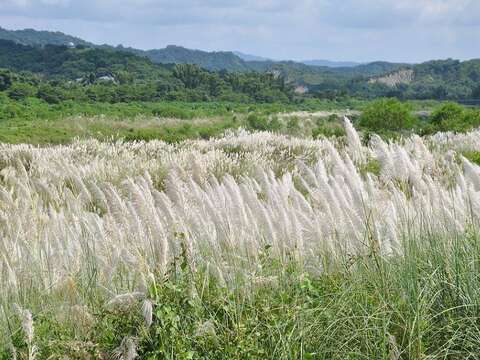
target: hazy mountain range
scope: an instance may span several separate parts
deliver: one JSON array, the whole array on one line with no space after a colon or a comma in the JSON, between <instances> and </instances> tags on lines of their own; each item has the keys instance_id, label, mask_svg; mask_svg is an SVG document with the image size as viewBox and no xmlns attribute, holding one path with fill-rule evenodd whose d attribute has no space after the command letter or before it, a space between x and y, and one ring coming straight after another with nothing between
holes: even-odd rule
<instances>
[{"instance_id":1,"label":"hazy mountain range","mask_svg":"<svg viewBox=\"0 0 480 360\"><path fill-rule=\"evenodd\" d=\"M141 50L129 47L124 47L120 45L115 48L149 57L153 62L162 63L188 63L193 61L200 66L212 70L225 70L234 71L257 70L264 68L266 64L281 63L288 63L292 61L279 61L259 56L244 53L236 51L232 52L225 51L211 52L189 49L180 46L170 45L162 49ZM8 30L0 27L0 39L13 41L23 45L35 46L56 45L66 45L94 47L113 47L109 45L98 45L70 35L65 34L61 32L39 31L33 29L15 30ZM362 64L357 62L321 60L296 61L296 63L312 66L329 67L335 68L338 67L353 67ZM267 63L262 66L259 62Z\"/></svg>"}]
</instances>

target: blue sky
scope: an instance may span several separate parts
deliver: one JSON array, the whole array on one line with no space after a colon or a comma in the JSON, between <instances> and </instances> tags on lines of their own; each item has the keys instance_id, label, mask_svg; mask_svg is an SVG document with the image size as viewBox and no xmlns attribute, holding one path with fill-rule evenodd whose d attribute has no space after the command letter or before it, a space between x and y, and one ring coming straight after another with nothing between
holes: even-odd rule
<instances>
[{"instance_id":1,"label":"blue sky","mask_svg":"<svg viewBox=\"0 0 480 360\"><path fill-rule=\"evenodd\" d=\"M171 44L206 50L232 50L279 59L321 59L366 61L379 60L417 62L431 59L448 58L470 59L480 57L480 0L250 0L0 0L0 26L11 29L30 28L62 31L96 43L121 44L145 49L162 47Z\"/></svg>"}]
</instances>

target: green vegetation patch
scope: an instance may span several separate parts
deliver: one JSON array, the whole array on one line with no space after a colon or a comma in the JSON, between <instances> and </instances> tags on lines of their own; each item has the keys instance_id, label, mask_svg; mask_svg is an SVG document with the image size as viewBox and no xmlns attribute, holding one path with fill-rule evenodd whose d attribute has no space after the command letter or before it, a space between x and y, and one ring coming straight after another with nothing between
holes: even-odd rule
<instances>
[{"instance_id":1,"label":"green vegetation patch","mask_svg":"<svg viewBox=\"0 0 480 360\"><path fill-rule=\"evenodd\" d=\"M373 359L474 358L479 346L477 320L479 279L477 270L479 237L473 233L460 235L453 243L442 238L405 239L405 256L384 258L375 252L351 258L341 266L334 267L318 276L309 275L293 263L286 266L268 255L268 247L262 257L262 271L249 277L238 275L228 288L203 271L192 272L182 257L167 275L150 281L146 297L126 303L111 301L95 289L84 289L90 302L87 307L77 306L77 318L68 318L46 307L41 311L33 310L34 335L33 339L39 358L83 357L106 358L114 354L135 353L146 359L223 359L230 358L333 359L366 358ZM25 356L29 350L18 319L11 318L11 342L18 356ZM2 348L0 358L9 359L12 354L10 349ZM443 246L448 241L450 248Z\"/></svg>"},{"instance_id":2,"label":"green vegetation patch","mask_svg":"<svg viewBox=\"0 0 480 360\"><path fill-rule=\"evenodd\" d=\"M476 151L470 151L468 152L463 152L462 155L463 156L470 161L475 164L480 165L480 152Z\"/></svg>"}]
</instances>

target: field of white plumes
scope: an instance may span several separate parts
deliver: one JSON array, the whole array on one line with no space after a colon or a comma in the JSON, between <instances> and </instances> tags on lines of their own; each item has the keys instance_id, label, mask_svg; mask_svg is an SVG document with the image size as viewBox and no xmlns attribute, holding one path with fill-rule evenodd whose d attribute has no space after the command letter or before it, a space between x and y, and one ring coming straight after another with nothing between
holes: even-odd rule
<instances>
[{"instance_id":1,"label":"field of white plumes","mask_svg":"<svg viewBox=\"0 0 480 360\"><path fill-rule=\"evenodd\" d=\"M54 309L58 316L76 319L90 293L99 294L106 307L137 298L146 299L152 277L160 281L181 259L192 273L199 271L228 288L240 280L258 284L272 280L261 273L265 254L284 265L294 263L313 277L349 263L358 256L401 257L405 251L406 239L420 239L426 234L452 239L476 226L480 218L480 167L461 157L463 151L480 151L480 131L462 135L440 134L427 138L413 137L387 142L374 136L366 146L346 119L347 139L308 140L265 133L232 132L219 139L190 141L172 145L156 141L135 143L79 141L63 146L0 145L0 304L0 347L10 344L13 318L21 316L35 328L35 313ZM33 335L26 337L32 356L36 349Z\"/></svg>"}]
</instances>

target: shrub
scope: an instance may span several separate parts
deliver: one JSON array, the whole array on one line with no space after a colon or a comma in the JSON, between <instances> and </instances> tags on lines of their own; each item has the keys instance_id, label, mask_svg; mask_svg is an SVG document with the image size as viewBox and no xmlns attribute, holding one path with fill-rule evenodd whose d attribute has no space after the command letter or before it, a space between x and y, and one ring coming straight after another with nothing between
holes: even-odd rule
<instances>
[{"instance_id":1,"label":"shrub","mask_svg":"<svg viewBox=\"0 0 480 360\"><path fill-rule=\"evenodd\" d=\"M415 124L415 119L411 114L411 109L409 105L401 102L393 98L383 98L385 99L380 99L373 102L366 107L360 118L360 126L374 131L381 132L385 130L396 131L412 128Z\"/></svg>"},{"instance_id":2,"label":"shrub","mask_svg":"<svg viewBox=\"0 0 480 360\"><path fill-rule=\"evenodd\" d=\"M431 123L435 125L442 125L442 123L451 123L464 116L466 110L460 105L455 103L449 102L436 109L432 114L430 118Z\"/></svg>"},{"instance_id":3,"label":"shrub","mask_svg":"<svg viewBox=\"0 0 480 360\"><path fill-rule=\"evenodd\" d=\"M427 127L425 133L431 133L437 131L449 131L462 132L470 130L475 127L480 126L480 111L468 109L458 104L449 102L444 104L435 110L430 117L430 127Z\"/></svg>"},{"instance_id":4,"label":"shrub","mask_svg":"<svg viewBox=\"0 0 480 360\"><path fill-rule=\"evenodd\" d=\"M287 130L290 132L297 132L300 128L300 126L298 117L292 117L287 123Z\"/></svg>"},{"instance_id":5,"label":"shrub","mask_svg":"<svg viewBox=\"0 0 480 360\"><path fill-rule=\"evenodd\" d=\"M4 91L6 90L12 85L12 81L10 73L5 71L1 71L0 74L0 91Z\"/></svg>"},{"instance_id":6,"label":"shrub","mask_svg":"<svg viewBox=\"0 0 480 360\"><path fill-rule=\"evenodd\" d=\"M23 100L27 98L28 97L33 97L35 94L35 90L31 85L23 83L17 83L13 85L12 85L8 91L8 96L13 100Z\"/></svg>"},{"instance_id":7,"label":"shrub","mask_svg":"<svg viewBox=\"0 0 480 360\"><path fill-rule=\"evenodd\" d=\"M337 122L325 122L317 124L317 127L312 130L312 134L313 138L317 138L321 136L330 137L338 137L345 136L345 130L343 126L339 123Z\"/></svg>"},{"instance_id":8,"label":"shrub","mask_svg":"<svg viewBox=\"0 0 480 360\"><path fill-rule=\"evenodd\" d=\"M254 113L252 113L248 115L247 119L247 123L248 127L254 130L266 131L269 127L269 123L267 119L258 115Z\"/></svg>"},{"instance_id":9,"label":"shrub","mask_svg":"<svg viewBox=\"0 0 480 360\"><path fill-rule=\"evenodd\" d=\"M273 116L270 120L268 124L268 126L270 131L280 131L282 128L282 123L279 121L277 116Z\"/></svg>"},{"instance_id":10,"label":"shrub","mask_svg":"<svg viewBox=\"0 0 480 360\"><path fill-rule=\"evenodd\" d=\"M247 127L253 130L264 131L278 131L282 129L282 125L276 116L271 117L270 119L265 116L262 116L255 113L250 113L247 118Z\"/></svg>"},{"instance_id":11,"label":"shrub","mask_svg":"<svg viewBox=\"0 0 480 360\"><path fill-rule=\"evenodd\" d=\"M64 100L64 96L62 90L57 87L54 87L50 85L43 85L38 89L37 93L37 97L41 99L50 104L57 104Z\"/></svg>"}]
</instances>

